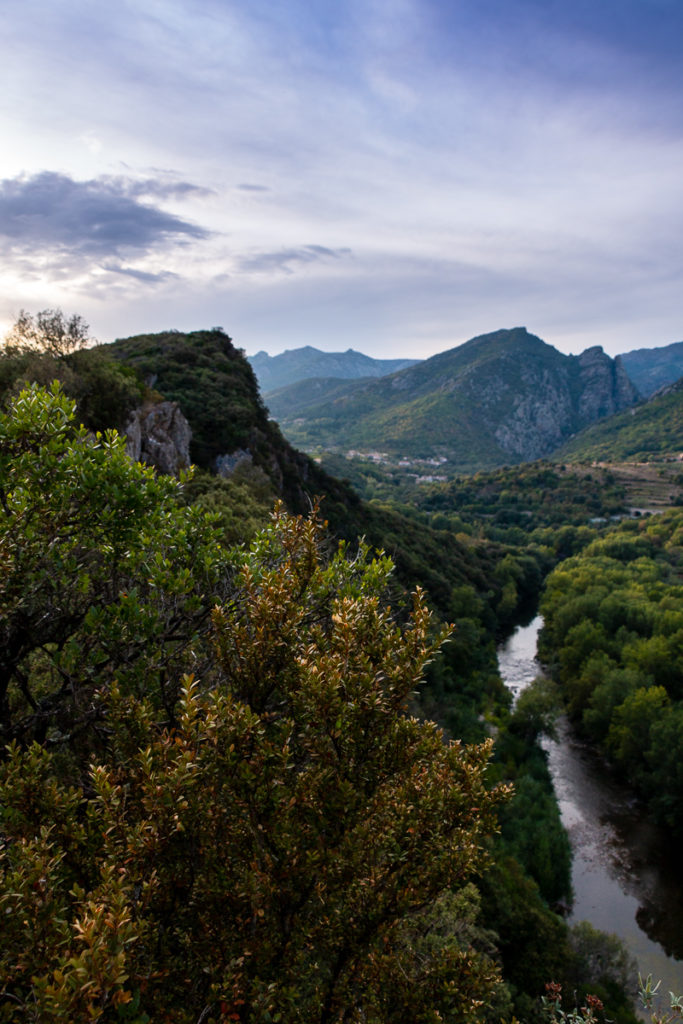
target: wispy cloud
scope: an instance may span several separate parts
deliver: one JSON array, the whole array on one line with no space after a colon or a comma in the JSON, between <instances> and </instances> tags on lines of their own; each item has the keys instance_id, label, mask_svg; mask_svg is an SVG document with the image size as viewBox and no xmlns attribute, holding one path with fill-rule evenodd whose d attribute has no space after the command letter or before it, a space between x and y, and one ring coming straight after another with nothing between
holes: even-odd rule
<instances>
[{"instance_id":1,"label":"wispy cloud","mask_svg":"<svg viewBox=\"0 0 683 1024\"><path fill-rule=\"evenodd\" d=\"M102 269L110 273L129 277L141 282L150 284L154 284L171 281L178 278L178 275L170 271L164 271L157 273L150 272L124 266L118 265L109 262L102 265Z\"/></svg>"},{"instance_id":2,"label":"wispy cloud","mask_svg":"<svg viewBox=\"0 0 683 1024\"><path fill-rule=\"evenodd\" d=\"M243 257L238 262L238 269L244 273L268 273L279 272L292 275L297 265L302 265L340 259L351 255L351 249L344 247L335 249L313 244L295 248L284 249L273 252L262 252Z\"/></svg>"}]
</instances>

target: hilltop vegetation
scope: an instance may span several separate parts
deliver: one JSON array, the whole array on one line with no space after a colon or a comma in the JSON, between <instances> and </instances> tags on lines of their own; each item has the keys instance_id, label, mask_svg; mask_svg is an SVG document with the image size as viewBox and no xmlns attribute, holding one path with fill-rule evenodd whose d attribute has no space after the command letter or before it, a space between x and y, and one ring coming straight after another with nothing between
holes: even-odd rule
<instances>
[{"instance_id":1,"label":"hilltop vegetation","mask_svg":"<svg viewBox=\"0 0 683 1024\"><path fill-rule=\"evenodd\" d=\"M80 420L88 429L101 430L111 427L123 429L132 410L142 402L145 392L143 381L132 367L117 363L107 356L103 348L85 349L62 352L52 350L48 347L34 347L14 337L12 345L6 346L0 355L0 399L5 405L9 396L16 395L26 384L35 383L47 386L56 379L66 394L76 401Z\"/></svg>"}]
</instances>

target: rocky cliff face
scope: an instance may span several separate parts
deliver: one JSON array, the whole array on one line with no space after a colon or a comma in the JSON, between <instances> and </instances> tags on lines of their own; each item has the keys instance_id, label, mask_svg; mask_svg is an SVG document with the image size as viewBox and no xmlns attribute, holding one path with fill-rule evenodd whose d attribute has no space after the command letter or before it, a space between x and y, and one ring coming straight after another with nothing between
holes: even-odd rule
<instances>
[{"instance_id":1,"label":"rocky cliff face","mask_svg":"<svg viewBox=\"0 0 683 1024\"><path fill-rule=\"evenodd\" d=\"M526 366L522 372L526 388L515 396L510 413L500 422L494 432L495 440L503 451L523 461L530 461L544 456L557 447L572 429L573 415L570 393L563 375L555 375L544 369L539 372L532 366Z\"/></svg>"},{"instance_id":2,"label":"rocky cliff face","mask_svg":"<svg viewBox=\"0 0 683 1024\"><path fill-rule=\"evenodd\" d=\"M640 391L629 376L622 356L618 355L614 359L615 372L616 395L621 409L629 407L641 398Z\"/></svg>"},{"instance_id":3,"label":"rocky cliff face","mask_svg":"<svg viewBox=\"0 0 683 1024\"><path fill-rule=\"evenodd\" d=\"M496 441L504 451L524 460L532 460L549 454L575 432L599 420L632 406L638 400L638 393L628 377L620 359L611 359L599 345L584 351L579 357L563 357L551 366L542 366L531 360L520 370L521 386L513 399L511 412L502 419L494 433Z\"/></svg>"},{"instance_id":4,"label":"rocky cliff face","mask_svg":"<svg viewBox=\"0 0 683 1024\"><path fill-rule=\"evenodd\" d=\"M127 441L126 450L132 459L154 467L159 473L176 476L190 465L190 452L191 430L188 422L176 402L165 401L134 410L125 429Z\"/></svg>"}]
</instances>

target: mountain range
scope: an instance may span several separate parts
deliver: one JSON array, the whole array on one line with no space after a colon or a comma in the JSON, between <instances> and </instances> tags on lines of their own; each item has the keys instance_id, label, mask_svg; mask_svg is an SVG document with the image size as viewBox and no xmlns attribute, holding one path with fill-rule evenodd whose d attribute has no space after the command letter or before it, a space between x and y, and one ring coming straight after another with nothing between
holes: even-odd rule
<instances>
[{"instance_id":1,"label":"mountain range","mask_svg":"<svg viewBox=\"0 0 683 1024\"><path fill-rule=\"evenodd\" d=\"M263 350L247 358L256 375L261 392L265 394L307 378L330 377L342 379L353 379L365 377L381 377L415 364L419 360L411 359L375 359L349 348L346 352L331 353L322 351L311 346L306 346L298 349L289 350L272 357Z\"/></svg>"},{"instance_id":2,"label":"mountain range","mask_svg":"<svg viewBox=\"0 0 683 1024\"><path fill-rule=\"evenodd\" d=\"M642 396L649 397L661 388L674 382L683 376L683 341L656 348L644 348L625 353L621 357L626 371Z\"/></svg>"},{"instance_id":3,"label":"mountain range","mask_svg":"<svg viewBox=\"0 0 683 1024\"><path fill-rule=\"evenodd\" d=\"M247 357L256 375L262 394L267 397L272 392L303 380L315 379L319 394L321 389L319 378L334 378L342 380L384 376L420 362L420 359L374 359L350 348L344 352L327 353L310 346L296 348L272 357L263 351ZM683 374L683 341L653 348L643 348L621 354L621 360L632 382L643 397L649 397L662 387L679 379Z\"/></svg>"},{"instance_id":4,"label":"mountain range","mask_svg":"<svg viewBox=\"0 0 683 1024\"><path fill-rule=\"evenodd\" d=\"M307 450L324 449L335 451L380 449L391 457L445 460L449 471L467 471L545 457L584 427L636 404L639 395L620 358L612 359L596 346L577 356L566 356L521 326L481 335L459 346L381 378L345 381L329 378L299 382L267 395L268 408L292 443Z\"/></svg>"}]
</instances>

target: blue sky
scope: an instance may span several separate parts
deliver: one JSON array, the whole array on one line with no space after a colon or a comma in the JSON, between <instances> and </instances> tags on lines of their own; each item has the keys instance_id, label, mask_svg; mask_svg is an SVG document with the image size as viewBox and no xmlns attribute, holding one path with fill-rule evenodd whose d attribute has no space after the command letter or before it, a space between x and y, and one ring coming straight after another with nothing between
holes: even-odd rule
<instances>
[{"instance_id":1,"label":"blue sky","mask_svg":"<svg viewBox=\"0 0 683 1024\"><path fill-rule=\"evenodd\" d=\"M0 139L0 328L8 326L22 307L32 311L55 305L82 314L102 341L143 331L223 326L246 352L312 345L332 351L352 347L376 356L428 356L486 331L522 325L568 353L599 344L611 353L683 340L683 2L676 0L254 0L117 0L4 0Z\"/></svg>"}]
</instances>

